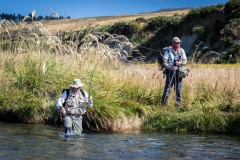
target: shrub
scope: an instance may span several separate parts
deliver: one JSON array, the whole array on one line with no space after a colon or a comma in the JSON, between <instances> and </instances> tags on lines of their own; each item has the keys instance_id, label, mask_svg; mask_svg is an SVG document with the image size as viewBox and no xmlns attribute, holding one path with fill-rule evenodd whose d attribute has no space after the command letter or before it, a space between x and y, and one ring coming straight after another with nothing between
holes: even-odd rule
<instances>
[{"instance_id":1,"label":"shrub","mask_svg":"<svg viewBox=\"0 0 240 160\"><path fill-rule=\"evenodd\" d=\"M200 26L198 25L192 28L192 32L196 34L200 34L204 32L204 26Z\"/></svg>"},{"instance_id":2,"label":"shrub","mask_svg":"<svg viewBox=\"0 0 240 160\"><path fill-rule=\"evenodd\" d=\"M197 18L195 17L203 18L205 17L211 13L221 12L222 7L221 9L220 7L221 5L219 6L209 6L197 8L191 9L187 15L186 16L186 20L192 20Z\"/></svg>"},{"instance_id":3,"label":"shrub","mask_svg":"<svg viewBox=\"0 0 240 160\"><path fill-rule=\"evenodd\" d=\"M238 0L229 0L225 5L224 11L225 13L226 19L229 20L233 18L236 18L240 16L240 1Z\"/></svg>"},{"instance_id":4,"label":"shrub","mask_svg":"<svg viewBox=\"0 0 240 160\"><path fill-rule=\"evenodd\" d=\"M104 26L98 29L99 32L109 32L111 28L111 25L107 25L105 26Z\"/></svg>"},{"instance_id":5,"label":"shrub","mask_svg":"<svg viewBox=\"0 0 240 160\"><path fill-rule=\"evenodd\" d=\"M131 31L132 29L132 34L133 34L137 33L140 29L140 24L135 22L132 22L130 25Z\"/></svg>"},{"instance_id":6,"label":"shrub","mask_svg":"<svg viewBox=\"0 0 240 160\"><path fill-rule=\"evenodd\" d=\"M143 17L139 17L141 18L138 18L134 21L139 22L140 22L144 23L148 21Z\"/></svg>"},{"instance_id":7,"label":"shrub","mask_svg":"<svg viewBox=\"0 0 240 160\"><path fill-rule=\"evenodd\" d=\"M161 16L158 17L149 19L148 24L146 27L146 30L152 30L150 31L155 30L165 25L166 23L166 21L167 17Z\"/></svg>"},{"instance_id":8,"label":"shrub","mask_svg":"<svg viewBox=\"0 0 240 160\"><path fill-rule=\"evenodd\" d=\"M240 42L237 42L233 44L227 52L222 52L220 56L220 61L223 63L237 63L237 57L239 57L240 51Z\"/></svg>"},{"instance_id":9,"label":"shrub","mask_svg":"<svg viewBox=\"0 0 240 160\"><path fill-rule=\"evenodd\" d=\"M231 19L228 24L227 24L223 27L225 28L221 30L221 32L222 36L221 41L227 46L231 45L238 41L239 41L240 27L240 18L236 18L238 19Z\"/></svg>"}]
</instances>

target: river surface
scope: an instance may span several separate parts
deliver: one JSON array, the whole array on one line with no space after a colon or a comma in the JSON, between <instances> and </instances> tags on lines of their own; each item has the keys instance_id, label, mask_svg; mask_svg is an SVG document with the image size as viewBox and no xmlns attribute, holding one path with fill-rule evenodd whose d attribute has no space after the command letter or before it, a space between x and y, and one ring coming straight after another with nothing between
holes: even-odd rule
<instances>
[{"instance_id":1,"label":"river surface","mask_svg":"<svg viewBox=\"0 0 240 160\"><path fill-rule=\"evenodd\" d=\"M240 136L219 135L203 134L179 134L166 132L148 131L132 131L117 133L100 133L84 132L81 136L65 138L62 136L64 127L60 126L36 124L4 123L0 122L0 160L31 159L47 159L51 160L55 159L60 160L70 159L107 160L162 160L193 159L205 160L240 159Z\"/></svg>"}]
</instances>

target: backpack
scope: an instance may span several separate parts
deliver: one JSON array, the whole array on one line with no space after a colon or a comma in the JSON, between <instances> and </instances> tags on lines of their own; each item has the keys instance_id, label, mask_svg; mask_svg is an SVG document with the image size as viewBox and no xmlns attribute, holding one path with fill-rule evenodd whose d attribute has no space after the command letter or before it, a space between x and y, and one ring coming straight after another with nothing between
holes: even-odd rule
<instances>
[{"instance_id":1,"label":"backpack","mask_svg":"<svg viewBox=\"0 0 240 160\"><path fill-rule=\"evenodd\" d=\"M62 90L62 94L63 94L65 90L66 90L66 94L67 94L65 101L62 105L63 105L64 108L65 106L65 104L69 94L69 89L65 89ZM85 97L85 93L81 88L80 91L83 96L84 97Z\"/></svg>"},{"instance_id":2,"label":"backpack","mask_svg":"<svg viewBox=\"0 0 240 160\"><path fill-rule=\"evenodd\" d=\"M169 47L165 47L161 50L157 56L158 66L159 71L163 71L164 69L163 60L164 56L164 52L169 49L170 45Z\"/></svg>"}]
</instances>

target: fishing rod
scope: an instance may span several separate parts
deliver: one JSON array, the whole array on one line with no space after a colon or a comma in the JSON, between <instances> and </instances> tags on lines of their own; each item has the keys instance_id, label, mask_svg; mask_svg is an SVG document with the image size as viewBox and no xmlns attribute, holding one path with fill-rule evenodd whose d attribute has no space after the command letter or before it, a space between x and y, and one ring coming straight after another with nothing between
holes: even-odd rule
<instances>
[{"instance_id":1,"label":"fishing rod","mask_svg":"<svg viewBox=\"0 0 240 160\"><path fill-rule=\"evenodd\" d=\"M150 50L154 51L159 52L162 57L164 57L162 53L163 53L163 51L150 48L138 46L138 48L141 48Z\"/></svg>"},{"instance_id":2,"label":"fishing rod","mask_svg":"<svg viewBox=\"0 0 240 160\"><path fill-rule=\"evenodd\" d=\"M92 79L95 71L98 64L102 58L104 56L101 56L98 60L94 67L91 77L90 82L89 88L89 92L87 93L89 93L89 97L90 97L90 93L91 89Z\"/></svg>"},{"instance_id":3,"label":"fishing rod","mask_svg":"<svg viewBox=\"0 0 240 160\"><path fill-rule=\"evenodd\" d=\"M161 52L160 50L150 49L152 48L143 47L137 46L140 48L142 48L154 51Z\"/></svg>"},{"instance_id":4,"label":"fishing rod","mask_svg":"<svg viewBox=\"0 0 240 160\"><path fill-rule=\"evenodd\" d=\"M166 50L170 47L166 47L161 50L152 49L152 48L143 47L137 46L140 48L146 49L158 52L160 53L157 55L157 59L159 66L158 64L158 69L159 71L163 71L164 69L163 63L164 55L163 54L165 51ZM165 73L164 76L162 77L165 77Z\"/></svg>"}]
</instances>

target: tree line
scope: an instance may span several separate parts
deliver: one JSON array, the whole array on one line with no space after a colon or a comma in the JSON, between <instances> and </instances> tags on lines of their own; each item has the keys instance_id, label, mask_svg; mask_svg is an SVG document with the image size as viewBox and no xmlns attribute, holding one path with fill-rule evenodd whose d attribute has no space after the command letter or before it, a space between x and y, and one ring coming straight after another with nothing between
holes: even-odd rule
<instances>
[{"instance_id":1,"label":"tree line","mask_svg":"<svg viewBox=\"0 0 240 160\"><path fill-rule=\"evenodd\" d=\"M0 14L0 19L2 20L4 19L10 21L19 22L23 20L25 16L20 15L22 14L17 14L17 16L14 12L14 14L9 14L4 13ZM56 17L58 16L53 17L55 16L45 16L45 17L41 15L39 16L38 16L35 18L32 19L35 21L49 20L60 19L70 19L70 16L66 17L60 16ZM33 17L32 16L31 12L30 14L28 14L29 17ZM27 19L26 21L32 21L31 19Z\"/></svg>"}]
</instances>

